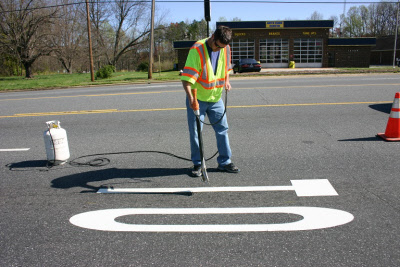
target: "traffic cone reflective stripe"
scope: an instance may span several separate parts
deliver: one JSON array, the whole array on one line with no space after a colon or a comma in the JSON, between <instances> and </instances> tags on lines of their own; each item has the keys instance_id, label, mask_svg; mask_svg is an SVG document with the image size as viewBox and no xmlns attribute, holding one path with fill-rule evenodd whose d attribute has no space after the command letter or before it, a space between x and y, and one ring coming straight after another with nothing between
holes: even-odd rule
<instances>
[{"instance_id":1,"label":"traffic cone reflective stripe","mask_svg":"<svg viewBox=\"0 0 400 267\"><path fill-rule=\"evenodd\" d=\"M400 118L400 109L394 108L392 108L391 112L390 117L395 118Z\"/></svg>"},{"instance_id":2,"label":"traffic cone reflective stripe","mask_svg":"<svg viewBox=\"0 0 400 267\"><path fill-rule=\"evenodd\" d=\"M387 141L400 141L400 92L397 92L393 103L390 115L388 121L385 133L378 133L378 136L382 138Z\"/></svg>"}]
</instances>

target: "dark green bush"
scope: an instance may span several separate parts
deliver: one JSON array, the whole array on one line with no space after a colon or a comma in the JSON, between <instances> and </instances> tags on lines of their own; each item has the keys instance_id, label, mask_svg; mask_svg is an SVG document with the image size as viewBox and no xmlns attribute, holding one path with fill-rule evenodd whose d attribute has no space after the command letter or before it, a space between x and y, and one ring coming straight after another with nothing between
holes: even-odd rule
<instances>
[{"instance_id":1,"label":"dark green bush","mask_svg":"<svg viewBox=\"0 0 400 267\"><path fill-rule=\"evenodd\" d=\"M115 72L115 66L110 65L106 65L99 69L96 73L96 79L102 79L109 78L111 77L113 72Z\"/></svg>"},{"instance_id":2,"label":"dark green bush","mask_svg":"<svg viewBox=\"0 0 400 267\"><path fill-rule=\"evenodd\" d=\"M137 71L148 71L149 65L149 63L147 62L143 62L139 64L137 68Z\"/></svg>"}]
</instances>

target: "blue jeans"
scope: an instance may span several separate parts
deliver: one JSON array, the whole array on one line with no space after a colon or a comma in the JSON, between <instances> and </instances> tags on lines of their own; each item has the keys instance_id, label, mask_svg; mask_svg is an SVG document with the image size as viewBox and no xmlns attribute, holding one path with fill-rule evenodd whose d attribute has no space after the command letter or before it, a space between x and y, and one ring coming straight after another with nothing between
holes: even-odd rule
<instances>
[{"instance_id":1,"label":"blue jeans","mask_svg":"<svg viewBox=\"0 0 400 267\"><path fill-rule=\"evenodd\" d=\"M223 166L231 163L231 155L232 155L229 143L227 118L226 113L220 122L212 126L214 130L216 136L217 146L219 154L217 158L218 164ZM190 137L191 159L194 165L199 165L201 164L199 143L196 122L196 117L193 111L190 107L188 98L186 98L187 113L187 117ZM200 118L203 122L207 113L210 123L214 123L219 120L224 113L225 108L222 99L217 102L205 102L198 100L200 108ZM201 128L203 127L203 123L201 123Z\"/></svg>"}]
</instances>

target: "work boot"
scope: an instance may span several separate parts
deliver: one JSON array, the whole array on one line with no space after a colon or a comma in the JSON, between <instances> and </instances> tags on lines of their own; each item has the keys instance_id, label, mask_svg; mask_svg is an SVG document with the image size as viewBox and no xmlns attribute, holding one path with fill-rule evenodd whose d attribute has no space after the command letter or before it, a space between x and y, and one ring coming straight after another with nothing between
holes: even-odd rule
<instances>
[{"instance_id":1,"label":"work boot","mask_svg":"<svg viewBox=\"0 0 400 267\"><path fill-rule=\"evenodd\" d=\"M240 169L237 167L232 163L222 166L223 165L218 165L218 170L223 171L225 171L231 173L236 173L240 172Z\"/></svg>"},{"instance_id":2,"label":"work boot","mask_svg":"<svg viewBox=\"0 0 400 267\"><path fill-rule=\"evenodd\" d=\"M202 165L194 165L192 169L191 175L193 176L191 177L200 177L202 175L201 166Z\"/></svg>"}]
</instances>

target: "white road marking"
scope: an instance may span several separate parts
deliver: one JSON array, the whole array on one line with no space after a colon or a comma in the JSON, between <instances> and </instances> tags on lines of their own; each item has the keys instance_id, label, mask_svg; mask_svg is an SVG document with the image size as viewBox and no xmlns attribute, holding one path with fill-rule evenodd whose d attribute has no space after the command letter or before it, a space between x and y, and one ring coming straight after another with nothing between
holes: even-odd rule
<instances>
[{"instance_id":1,"label":"white road marking","mask_svg":"<svg viewBox=\"0 0 400 267\"><path fill-rule=\"evenodd\" d=\"M245 208L138 208L116 209L109 209L86 212L74 216L70 218L70 222L79 227L95 230L106 231L131 232L254 232L277 231L298 231L320 229L333 227L345 224L350 222L354 219L353 215L345 211L335 209L315 207L249 207ZM205 224L191 225L157 225L129 224L116 222L115 219L122 216L159 215L218 214L282 214L280 213L301 215L304 218L296 222L273 224L223 224L209 225Z\"/></svg>"},{"instance_id":2,"label":"white road marking","mask_svg":"<svg viewBox=\"0 0 400 267\"><path fill-rule=\"evenodd\" d=\"M99 189L97 193L191 193L214 192L243 192L266 191L295 191L297 196L301 197L312 196L334 196L339 195L327 179L314 179L312 180L291 180L292 186L256 186L234 187L204 187L182 188L103 188Z\"/></svg>"},{"instance_id":3,"label":"white road marking","mask_svg":"<svg viewBox=\"0 0 400 267\"><path fill-rule=\"evenodd\" d=\"M27 151L31 149L29 148L16 148L12 149L0 149L0 152L6 152L21 151Z\"/></svg>"},{"instance_id":4,"label":"white road marking","mask_svg":"<svg viewBox=\"0 0 400 267\"><path fill-rule=\"evenodd\" d=\"M164 85L150 85L148 86L144 87L146 88L154 88L167 87Z\"/></svg>"},{"instance_id":5,"label":"white road marking","mask_svg":"<svg viewBox=\"0 0 400 267\"><path fill-rule=\"evenodd\" d=\"M291 182L296 192L297 196L307 197L308 196L337 196L338 194L329 181L330 180L324 179L308 179L304 180L291 180Z\"/></svg>"}]
</instances>

